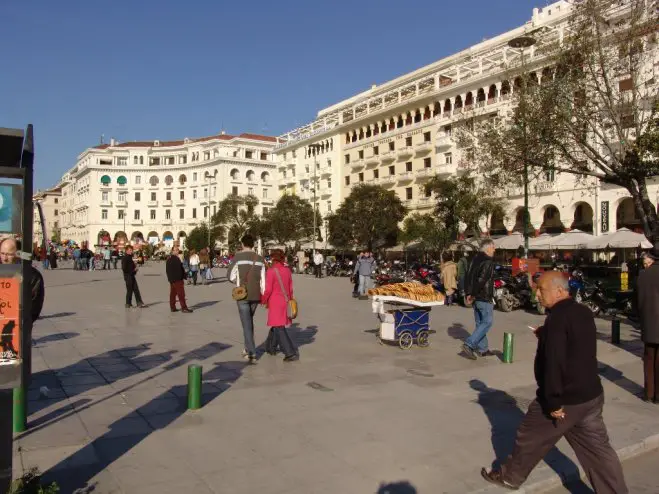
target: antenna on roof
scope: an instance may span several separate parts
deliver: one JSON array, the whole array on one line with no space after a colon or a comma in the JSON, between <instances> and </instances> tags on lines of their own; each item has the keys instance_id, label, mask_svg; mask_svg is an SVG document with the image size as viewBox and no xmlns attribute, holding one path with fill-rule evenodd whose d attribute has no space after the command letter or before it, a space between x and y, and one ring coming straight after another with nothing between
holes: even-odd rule
<instances>
[{"instance_id":1,"label":"antenna on roof","mask_svg":"<svg viewBox=\"0 0 659 494\"><path fill-rule=\"evenodd\" d=\"M100 143L101 145L104 144L104 134L101 134L100 139Z\"/></svg>"}]
</instances>

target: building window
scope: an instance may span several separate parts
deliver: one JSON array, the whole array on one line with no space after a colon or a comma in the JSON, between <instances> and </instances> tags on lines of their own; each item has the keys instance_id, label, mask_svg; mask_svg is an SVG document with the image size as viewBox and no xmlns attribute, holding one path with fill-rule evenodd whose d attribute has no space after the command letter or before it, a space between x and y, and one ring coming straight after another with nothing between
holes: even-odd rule
<instances>
[{"instance_id":1,"label":"building window","mask_svg":"<svg viewBox=\"0 0 659 494\"><path fill-rule=\"evenodd\" d=\"M345 176L345 185L348 186L350 185L350 176Z\"/></svg>"},{"instance_id":2,"label":"building window","mask_svg":"<svg viewBox=\"0 0 659 494\"><path fill-rule=\"evenodd\" d=\"M58 198L54 198L54 203L57 204L58 204Z\"/></svg>"},{"instance_id":3,"label":"building window","mask_svg":"<svg viewBox=\"0 0 659 494\"><path fill-rule=\"evenodd\" d=\"M151 192L151 201L156 201L156 199L157 195L156 192Z\"/></svg>"},{"instance_id":4,"label":"building window","mask_svg":"<svg viewBox=\"0 0 659 494\"><path fill-rule=\"evenodd\" d=\"M121 201L126 201L127 199L127 192L119 192L118 195L118 200Z\"/></svg>"},{"instance_id":5,"label":"building window","mask_svg":"<svg viewBox=\"0 0 659 494\"><path fill-rule=\"evenodd\" d=\"M262 211L262 215L264 216L268 214L269 210L269 208L267 207L263 207Z\"/></svg>"},{"instance_id":6,"label":"building window","mask_svg":"<svg viewBox=\"0 0 659 494\"><path fill-rule=\"evenodd\" d=\"M246 150L245 153L245 158L248 159L253 159L253 152L249 150Z\"/></svg>"},{"instance_id":7,"label":"building window","mask_svg":"<svg viewBox=\"0 0 659 494\"><path fill-rule=\"evenodd\" d=\"M389 167L389 175L391 176L395 175L395 167L396 166L392 165L390 166Z\"/></svg>"},{"instance_id":8,"label":"building window","mask_svg":"<svg viewBox=\"0 0 659 494\"><path fill-rule=\"evenodd\" d=\"M233 186L232 189L232 194L234 195L238 195L238 188L237 186Z\"/></svg>"},{"instance_id":9,"label":"building window","mask_svg":"<svg viewBox=\"0 0 659 494\"><path fill-rule=\"evenodd\" d=\"M140 218L140 210L134 210L134 218L135 220L139 220Z\"/></svg>"},{"instance_id":10,"label":"building window","mask_svg":"<svg viewBox=\"0 0 659 494\"><path fill-rule=\"evenodd\" d=\"M389 142L389 149L390 151L394 151L395 149L395 143L396 142L393 141Z\"/></svg>"},{"instance_id":11,"label":"building window","mask_svg":"<svg viewBox=\"0 0 659 494\"><path fill-rule=\"evenodd\" d=\"M405 138L405 143L407 147L412 146L412 137L410 136Z\"/></svg>"},{"instance_id":12,"label":"building window","mask_svg":"<svg viewBox=\"0 0 659 494\"><path fill-rule=\"evenodd\" d=\"M167 209L165 211L165 219L171 219L171 210Z\"/></svg>"},{"instance_id":13,"label":"building window","mask_svg":"<svg viewBox=\"0 0 659 494\"><path fill-rule=\"evenodd\" d=\"M444 156L445 160L445 164L449 165L452 164L452 153L445 153Z\"/></svg>"},{"instance_id":14,"label":"building window","mask_svg":"<svg viewBox=\"0 0 659 494\"><path fill-rule=\"evenodd\" d=\"M262 192L262 196L265 200L268 196L268 189L263 189Z\"/></svg>"},{"instance_id":15,"label":"building window","mask_svg":"<svg viewBox=\"0 0 659 494\"><path fill-rule=\"evenodd\" d=\"M192 218L195 219L197 218L197 213L196 208L192 208Z\"/></svg>"},{"instance_id":16,"label":"building window","mask_svg":"<svg viewBox=\"0 0 659 494\"><path fill-rule=\"evenodd\" d=\"M166 159L166 164L169 165L174 165L175 163L175 159L173 156L171 157L164 158Z\"/></svg>"},{"instance_id":17,"label":"building window","mask_svg":"<svg viewBox=\"0 0 659 494\"><path fill-rule=\"evenodd\" d=\"M144 157L142 156L140 156L139 160L139 164L142 165L144 164Z\"/></svg>"},{"instance_id":18,"label":"building window","mask_svg":"<svg viewBox=\"0 0 659 494\"><path fill-rule=\"evenodd\" d=\"M211 197L215 197L216 196L216 192L217 188L216 186L212 186L211 191Z\"/></svg>"},{"instance_id":19,"label":"building window","mask_svg":"<svg viewBox=\"0 0 659 494\"><path fill-rule=\"evenodd\" d=\"M380 170L376 169L374 170L373 171L373 178L377 180L379 177L379 171Z\"/></svg>"},{"instance_id":20,"label":"building window","mask_svg":"<svg viewBox=\"0 0 659 494\"><path fill-rule=\"evenodd\" d=\"M210 160L210 151L205 151L203 155L203 159L206 160Z\"/></svg>"},{"instance_id":21,"label":"building window","mask_svg":"<svg viewBox=\"0 0 659 494\"><path fill-rule=\"evenodd\" d=\"M128 158L126 157L120 157L118 158L117 159L117 165L120 166L126 166Z\"/></svg>"},{"instance_id":22,"label":"building window","mask_svg":"<svg viewBox=\"0 0 659 494\"><path fill-rule=\"evenodd\" d=\"M102 185L106 186L110 184L111 182L111 178L107 175L103 175L100 180Z\"/></svg>"},{"instance_id":23,"label":"building window","mask_svg":"<svg viewBox=\"0 0 659 494\"><path fill-rule=\"evenodd\" d=\"M208 198L208 190L209 189L205 188L203 190L203 196L204 198Z\"/></svg>"},{"instance_id":24,"label":"building window","mask_svg":"<svg viewBox=\"0 0 659 494\"><path fill-rule=\"evenodd\" d=\"M268 158L267 153L265 152L261 152L260 155L260 159L263 160L267 160Z\"/></svg>"},{"instance_id":25,"label":"building window","mask_svg":"<svg viewBox=\"0 0 659 494\"><path fill-rule=\"evenodd\" d=\"M134 156L134 165L137 165L138 163L138 156Z\"/></svg>"},{"instance_id":26,"label":"building window","mask_svg":"<svg viewBox=\"0 0 659 494\"><path fill-rule=\"evenodd\" d=\"M249 196L253 196L254 194L254 189L252 188L248 188L248 194Z\"/></svg>"},{"instance_id":27,"label":"building window","mask_svg":"<svg viewBox=\"0 0 659 494\"><path fill-rule=\"evenodd\" d=\"M424 142L431 142L431 133L430 131L423 133Z\"/></svg>"},{"instance_id":28,"label":"building window","mask_svg":"<svg viewBox=\"0 0 659 494\"><path fill-rule=\"evenodd\" d=\"M159 182L159 179L156 177L158 176L152 176L149 180L150 185L153 186L157 186Z\"/></svg>"},{"instance_id":29,"label":"building window","mask_svg":"<svg viewBox=\"0 0 659 494\"><path fill-rule=\"evenodd\" d=\"M431 168L431 158L429 157L424 159L424 168Z\"/></svg>"},{"instance_id":30,"label":"building window","mask_svg":"<svg viewBox=\"0 0 659 494\"><path fill-rule=\"evenodd\" d=\"M406 171L408 172L412 172L412 162L410 161L411 162L406 162Z\"/></svg>"},{"instance_id":31,"label":"building window","mask_svg":"<svg viewBox=\"0 0 659 494\"><path fill-rule=\"evenodd\" d=\"M103 202L107 202L109 197L109 193L107 191L103 191L105 192L102 192L102 200Z\"/></svg>"},{"instance_id":32,"label":"building window","mask_svg":"<svg viewBox=\"0 0 659 494\"><path fill-rule=\"evenodd\" d=\"M344 158L345 164L349 164L350 162L350 156L351 155L348 154L344 155ZM109 176L108 178L108 183L109 181Z\"/></svg>"},{"instance_id":33,"label":"building window","mask_svg":"<svg viewBox=\"0 0 659 494\"><path fill-rule=\"evenodd\" d=\"M409 187L405 189L406 191L406 198L407 200L411 200L413 197L413 189L410 187Z\"/></svg>"},{"instance_id":34,"label":"building window","mask_svg":"<svg viewBox=\"0 0 659 494\"><path fill-rule=\"evenodd\" d=\"M197 199L197 191L195 188L193 191L193 199Z\"/></svg>"},{"instance_id":35,"label":"building window","mask_svg":"<svg viewBox=\"0 0 659 494\"><path fill-rule=\"evenodd\" d=\"M180 193L180 200L184 200L185 198L185 191L181 190Z\"/></svg>"},{"instance_id":36,"label":"building window","mask_svg":"<svg viewBox=\"0 0 659 494\"><path fill-rule=\"evenodd\" d=\"M364 174L365 173L361 172L358 174L358 178L359 182L363 182L364 180Z\"/></svg>"},{"instance_id":37,"label":"building window","mask_svg":"<svg viewBox=\"0 0 659 494\"><path fill-rule=\"evenodd\" d=\"M204 219L205 218L209 217L208 216L209 209L208 207L204 207L203 212Z\"/></svg>"},{"instance_id":38,"label":"building window","mask_svg":"<svg viewBox=\"0 0 659 494\"><path fill-rule=\"evenodd\" d=\"M364 151L362 150L361 149L358 153L359 159L363 159L364 157Z\"/></svg>"},{"instance_id":39,"label":"building window","mask_svg":"<svg viewBox=\"0 0 659 494\"><path fill-rule=\"evenodd\" d=\"M135 192L134 197L135 202L140 202L141 198L141 193L139 192Z\"/></svg>"},{"instance_id":40,"label":"building window","mask_svg":"<svg viewBox=\"0 0 659 494\"><path fill-rule=\"evenodd\" d=\"M180 156L179 157L179 164L187 164L187 155L182 155Z\"/></svg>"},{"instance_id":41,"label":"building window","mask_svg":"<svg viewBox=\"0 0 659 494\"><path fill-rule=\"evenodd\" d=\"M374 146L373 149L373 154L374 156L378 156L379 154L379 146Z\"/></svg>"},{"instance_id":42,"label":"building window","mask_svg":"<svg viewBox=\"0 0 659 494\"><path fill-rule=\"evenodd\" d=\"M197 172L194 172L193 175L193 180L195 183L198 179L198 175Z\"/></svg>"},{"instance_id":43,"label":"building window","mask_svg":"<svg viewBox=\"0 0 659 494\"><path fill-rule=\"evenodd\" d=\"M101 219L106 220L108 219L108 211L107 209L103 209L101 212Z\"/></svg>"},{"instance_id":44,"label":"building window","mask_svg":"<svg viewBox=\"0 0 659 494\"><path fill-rule=\"evenodd\" d=\"M167 201L171 201L171 192L169 191L167 192L166 193L166 199Z\"/></svg>"},{"instance_id":45,"label":"building window","mask_svg":"<svg viewBox=\"0 0 659 494\"><path fill-rule=\"evenodd\" d=\"M151 220L155 220L156 218L156 211L157 210L154 209L150 210L150 218Z\"/></svg>"},{"instance_id":46,"label":"building window","mask_svg":"<svg viewBox=\"0 0 659 494\"><path fill-rule=\"evenodd\" d=\"M134 180L136 185L140 185L141 183L141 176L137 175L139 176L136 176Z\"/></svg>"},{"instance_id":47,"label":"building window","mask_svg":"<svg viewBox=\"0 0 659 494\"><path fill-rule=\"evenodd\" d=\"M179 217L180 219L184 219L185 215L184 211L186 210L182 209L179 209Z\"/></svg>"},{"instance_id":48,"label":"building window","mask_svg":"<svg viewBox=\"0 0 659 494\"><path fill-rule=\"evenodd\" d=\"M123 210L118 210L118 218L119 220L123 220L125 216L125 211Z\"/></svg>"},{"instance_id":49,"label":"building window","mask_svg":"<svg viewBox=\"0 0 659 494\"><path fill-rule=\"evenodd\" d=\"M332 211L332 205L331 201L327 201L327 211L331 213Z\"/></svg>"}]
</instances>

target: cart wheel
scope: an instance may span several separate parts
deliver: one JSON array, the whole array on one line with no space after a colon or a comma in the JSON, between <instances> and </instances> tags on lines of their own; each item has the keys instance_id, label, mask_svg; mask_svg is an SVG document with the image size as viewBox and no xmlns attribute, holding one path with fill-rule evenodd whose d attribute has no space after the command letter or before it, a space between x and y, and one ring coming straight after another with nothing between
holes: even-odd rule
<instances>
[{"instance_id":1,"label":"cart wheel","mask_svg":"<svg viewBox=\"0 0 659 494\"><path fill-rule=\"evenodd\" d=\"M423 330L418 333L417 338L417 345L420 347L428 347L429 345L429 335L428 331Z\"/></svg>"},{"instance_id":2,"label":"cart wheel","mask_svg":"<svg viewBox=\"0 0 659 494\"><path fill-rule=\"evenodd\" d=\"M401 349L409 349L412 347L413 343L413 338L410 332L406 331L405 331L400 334L399 339L399 345Z\"/></svg>"}]
</instances>

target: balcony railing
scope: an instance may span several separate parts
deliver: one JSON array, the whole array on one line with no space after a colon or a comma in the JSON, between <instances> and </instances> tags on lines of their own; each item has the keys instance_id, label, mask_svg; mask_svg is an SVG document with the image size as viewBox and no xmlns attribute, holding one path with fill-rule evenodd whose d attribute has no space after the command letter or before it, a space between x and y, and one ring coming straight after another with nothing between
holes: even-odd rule
<instances>
[{"instance_id":1,"label":"balcony railing","mask_svg":"<svg viewBox=\"0 0 659 494\"><path fill-rule=\"evenodd\" d=\"M184 199L177 199L176 201L176 205L179 206L185 206L186 204L186 200Z\"/></svg>"},{"instance_id":2,"label":"balcony railing","mask_svg":"<svg viewBox=\"0 0 659 494\"><path fill-rule=\"evenodd\" d=\"M167 207L171 207L172 205L172 201L170 200L164 200L162 204L162 206Z\"/></svg>"},{"instance_id":3,"label":"balcony railing","mask_svg":"<svg viewBox=\"0 0 659 494\"><path fill-rule=\"evenodd\" d=\"M384 150L380 155L380 159L382 163L392 161L395 159L395 152L390 150Z\"/></svg>"},{"instance_id":4,"label":"balcony railing","mask_svg":"<svg viewBox=\"0 0 659 494\"><path fill-rule=\"evenodd\" d=\"M422 141L424 142L420 142L415 145L415 149L416 153L422 153L427 152L432 150L433 146L431 142L429 141Z\"/></svg>"},{"instance_id":5,"label":"balcony railing","mask_svg":"<svg viewBox=\"0 0 659 494\"><path fill-rule=\"evenodd\" d=\"M431 168L425 168L423 169L418 171L417 174L417 178L426 178L431 177L435 175L435 171Z\"/></svg>"},{"instance_id":6,"label":"balcony railing","mask_svg":"<svg viewBox=\"0 0 659 494\"><path fill-rule=\"evenodd\" d=\"M133 225L142 225L144 224L144 220L140 219L133 219L129 222Z\"/></svg>"},{"instance_id":7,"label":"balcony railing","mask_svg":"<svg viewBox=\"0 0 659 494\"><path fill-rule=\"evenodd\" d=\"M432 207L434 205L433 202L432 197L421 197L417 202L417 207L422 208Z\"/></svg>"},{"instance_id":8,"label":"balcony railing","mask_svg":"<svg viewBox=\"0 0 659 494\"><path fill-rule=\"evenodd\" d=\"M123 207L123 208L127 207L128 204L126 200L119 200L116 202L116 206L119 207Z\"/></svg>"},{"instance_id":9,"label":"balcony railing","mask_svg":"<svg viewBox=\"0 0 659 494\"><path fill-rule=\"evenodd\" d=\"M453 140L451 135L446 134L442 134L437 136L436 143L436 147L440 150L444 150L450 148L453 144Z\"/></svg>"},{"instance_id":10,"label":"balcony railing","mask_svg":"<svg viewBox=\"0 0 659 494\"><path fill-rule=\"evenodd\" d=\"M172 224L172 220L171 218L168 218L161 220L161 222L164 225L170 225Z\"/></svg>"},{"instance_id":11,"label":"balcony railing","mask_svg":"<svg viewBox=\"0 0 659 494\"><path fill-rule=\"evenodd\" d=\"M407 146L397 150L397 156L402 158L405 157L410 157L414 154L414 150L412 146Z\"/></svg>"},{"instance_id":12,"label":"balcony railing","mask_svg":"<svg viewBox=\"0 0 659 494\"><path fill-rule=\"evenodd\" d=\"M359 168L364 166L364 163L362 159L358 159L350 163L350 166L353 168Z\"/></svg>"},{"instance_id":13,"label":"balcony railing","mask_svg":"<svg viewBox=\"0 0 659 494\"><path fill-rule=\"evenodd\" d=\"M400 181L407 181L412 180L414 176L413 172L403 172L399 174L398 179Z\"/></svg>"},{"instance_id":14,"label":"balcony railing","mask_svg":"<svg viewBox=\"0 0 659 494\"><path fill-rule=\"evenodd\" d=\"M112 201L108 199L104 200L101 200L100 205L102 207L111 207L112 205Z\"/></svg>"},{"instance_id":15,"label":"balcony railing","mask_svg":"<svg viewBox=\"0 0 659 494\"><path fill-rule=\"evenodd\" d=\"M366 165L376 165L380 162L380 158L382 158L378 155L372 155L368 157L365 160Z\"/></svg>"},{"instance_id":16,"label":"balcony railing","mask_svg":"<svg viewBox=\"0 0 659 494\"><path fill-rule=\"evenodd\" d=\"M380 178L380 183L386 185L395 183L396 181L397 180L395 175L390 175Z\"/></svg>"},{"instance_id":17,"label":"balcony railing","mask_svg":"<svg viewBox=\"0 0 659 494\"><path fill-rule=\"evenodd\" d=\"M153 201L148 201L147 204L148 207L157 207L158 205L158 201L156 200L151 200Z\"/></svg>"}]
</instances>

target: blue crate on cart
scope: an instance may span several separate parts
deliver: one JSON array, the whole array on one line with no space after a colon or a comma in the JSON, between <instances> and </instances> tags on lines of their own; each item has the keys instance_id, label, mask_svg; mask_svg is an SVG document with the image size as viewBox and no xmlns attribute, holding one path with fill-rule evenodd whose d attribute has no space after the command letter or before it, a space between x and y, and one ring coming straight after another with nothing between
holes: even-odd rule
<instances>
[{"instance_id":1,"label":"blue crate on cart","mask_svg":"<svg viewBox=\"0 0 659 494\"><path fill-rule=\"evenodd\" d=\"M394 322L396 337L403 331L409 331L414 337L420 331L429 331L429 320L430 309L424 308L415 308L413 309L402 309L394 311Z\"/></svg>"}]
</instances>

